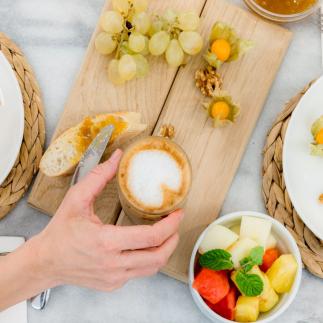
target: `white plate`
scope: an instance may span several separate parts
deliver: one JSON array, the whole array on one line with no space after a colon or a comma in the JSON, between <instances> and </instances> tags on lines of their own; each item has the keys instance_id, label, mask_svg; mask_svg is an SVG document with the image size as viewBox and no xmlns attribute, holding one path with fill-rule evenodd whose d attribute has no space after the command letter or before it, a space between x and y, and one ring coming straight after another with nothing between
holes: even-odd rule
<instances>
[{"instance_id":1,"label":"white plate","mask_svg":"<svg viewBox=\"0 0 323 323\"><path fill-rule=\"evenodd\" d=\"M11 66L1 51L0 52L0 87L2 94L0 94L0 100L3 100L3 103L0 107L0 184L2 183L10 172L14 164L19 152L23 136L24 128L24 110L22 97L18 82L13 71Z\"/></svg>"},{"instance_id":2,"label":"white plate","mask_svg":"<svg viewBox=\"0 0 323 323\"><path fill-rule=\"evenodd\" d=\"M321 239L323 239L323 205L319 203L318 198L323 192L323 158L310 155L310 144L313 140L311 133L311 127L314 121L323 115L323 77L320 77L310 88L300 101L293 113L286 133L283 152L283 167L286 186L292 202L299 215L312 232Z\"/></svg>"}]
</instances>

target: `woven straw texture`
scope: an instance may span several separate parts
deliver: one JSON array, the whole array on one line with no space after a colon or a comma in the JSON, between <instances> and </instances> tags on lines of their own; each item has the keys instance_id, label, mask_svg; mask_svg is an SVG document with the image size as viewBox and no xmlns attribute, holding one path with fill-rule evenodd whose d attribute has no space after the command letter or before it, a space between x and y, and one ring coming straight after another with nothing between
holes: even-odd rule
<instances>
[{"instance_id":1,"label":"woven straw texture","mask_svg":"<svg viewBox=\"0 0 323 323\"><path fill-rule=\"evenodd\" d=\"M0 187L0 219L4 217L16 204L22 197L31 183L33 176L38 170L39 163L43 152L45 137L45 129L43 108L39 88L33 72L19 48L7 37L2 33L0 33L0 49L6 57L15 73L21 89L23 99L25 119L23 140L19 155L11 172L8 176L5 181Z\"/></svg>"},{"instance_id":2,"label":"woven straw texture","mask_svg":"<svg viewBox=\"0 0 323 323\"><path fill-rule=\"evenodd\" d=\"M312 273L317 276L323 278L323 242L314 235L304 224L295 210L290 200L284 181L282 163L282 154L284 138L290 118L299 101L313 83L313 81L288 102L282 112L278 117L268 134L264 150L263 171L263 185L262 189L265 202L270 215L282 223L294 237L300 250L305 267Z\"/></svg>"}]
</instances>

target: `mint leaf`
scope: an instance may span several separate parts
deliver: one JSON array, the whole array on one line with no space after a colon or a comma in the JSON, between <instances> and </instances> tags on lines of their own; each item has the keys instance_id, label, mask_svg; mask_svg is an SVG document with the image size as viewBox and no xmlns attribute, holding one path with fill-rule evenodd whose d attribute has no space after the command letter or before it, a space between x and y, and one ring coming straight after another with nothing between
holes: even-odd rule
<instances>
[{"instance_id":1,"label":"mint leaf","mask_svg":"<svg viewBox=\"0 0 323 323\"><path fill-rule=\"evenodd\" d=\"M256 265L262 265L264 252L264 248L260 246L253 248L250 252L250 256L248 257L251 257L255 264Z\"/></svg>"},{"instance_id":2,"label":"mint leaf","mask_svg":"<svg viewBox=\"0 0 323 323\"><path fill-rule=\"evenodd\" d=\"M263 247L259 246L252 249L251 248L250 255L247 257L243 258L240 262L241 268L244 273L245 273L249 272L252 268L253 266L257 265L261 265L263 261L264 249Z\"/></svg>"},{"instance_id":3,"label":"mint leaf","mask_svg":"<svg viewBox=\"0 0 323 323\"><path fill-rule=\"evenodd\" d=\"M254 264L253 260L249 257L247 257L243 258L240 262L241 268L242 266L241 270L245 273L249 272L252 268L253 268Z\"/></svg>"},{"instance_id":4,"label":"mint leaf","mask_svg":"<svg viewBox=\"0 0 323 323\"><path fill-rule=\"evenodd\" d=\"M254 274L247 274L242 271L238 271L235 278L235 281L241 293L245 296L253 297L254 296L259 296L263 291L264 285L262 280L258 275Z\"/></svg>"},{"instance_id":5,"label":"mint leaf","mask_svg":"<svg viewBox=\"0 0 323 323\"><path fill-rule=\"evenodd\" d=\"M233 263L231 259L231 254L228 252L224 250L220 249L214 249L207 252L200 256L199 261L200 265L203 267L214 270L229 270L233 269Z\"/></svg>"}]
</instances>

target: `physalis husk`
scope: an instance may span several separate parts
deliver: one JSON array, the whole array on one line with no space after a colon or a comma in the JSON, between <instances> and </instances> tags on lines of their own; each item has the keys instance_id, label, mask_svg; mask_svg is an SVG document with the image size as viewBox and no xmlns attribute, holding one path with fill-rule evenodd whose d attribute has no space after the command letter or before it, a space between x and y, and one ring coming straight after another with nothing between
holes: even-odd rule
<instances>
[{"instance_id":1,"label":"physalis husk","mask_svg":"<svg viewBox=\"0 0 323 323\"><path fill-rule=\"evenodd\" d=\"M314 141L311 145L311 154L316 156L320 156L323 157L323 116L322 116L314 122L312 126L311 131Z\"/></svg>"},{"instance_id":2,"label":"physalis husk","mask_svg":"<svg viewBox=\"0 0 323 323\"><path fill-rule=\"evenodd\" d=\"M203 105L207 112L209 117L213 120L213 126L216 127L226 126L227 125L235 122L240 112L240 108L237 104L233 102L231 97L228 93L224 91L219 90L215 91L211 101L207 103L203 104Z\"/></svg>"},{"instance_id":3,"label":"physalis husk","mask_svg":"<svg viewBox=\"0 0 323 323\"><path fill-rule=\"evenodd\" d=\"M234 61L238 59L248 50L253 47L253 42L249 40L243 40L239 38L236 34L235 30L231 27L221 22L218 22L213 25L210 36L209 47L207 53L203 56L209 64L214 67L218 68L225 62L229 62Z\"/></svg>"}]
</instances>

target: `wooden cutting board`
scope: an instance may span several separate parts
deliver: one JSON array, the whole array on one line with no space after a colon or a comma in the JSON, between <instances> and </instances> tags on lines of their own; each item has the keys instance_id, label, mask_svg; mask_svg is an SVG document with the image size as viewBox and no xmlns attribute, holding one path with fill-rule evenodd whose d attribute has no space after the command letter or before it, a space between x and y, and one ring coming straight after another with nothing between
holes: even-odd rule
<instances>
[{"instance_id":1,"label":"wooden cutting board","mask_svg":"<svg viewBox=\"0 0 323 323\"><path fill-rule=\"evenodd\" d=\"M146 133L157 133L163 123L172 123L176 130L175 141L183 147L190 157L193 169L193 185L186 208L186 217L181 229L181 242L163 272L175 278L186 281L189 260L194 242L203 229L217 217L233 178L277 72L291 40L291 33L279 26L268 23L253 15L222 0L165 0L163 1L152 1L151 10L162 10L168 7L201 12L202 17L201 32L206 40L214 22L220 20L233 26L242 38L251 39L255 42L255 47L240 60L224 66L220 72L224 79L224 89L229 91L236 101L241 103L241 115L236 124L225 128L213 129L200 104L205 100L194 85L194 75L196 70L203 65L202 54L192 60L183 68L176 70L170 68L160 59L151 59L151 70L149 76L144 79L130 82L124 86L115 87L108 82L104 71L108 61L95 52L92 38L80 73L77 78L54 136L80 121L85 115L111 111L138 111L142 113L143 119L149 126ZM51 179L39 173L29 199L30 204L48 214L54 214L68 187L69 178ZM114 183L108 185L96 205L97 213L105 223L115 223L120 213L120 208ZM117 224L130 224L122 212Z\"/></svg>"}]
</instances>

